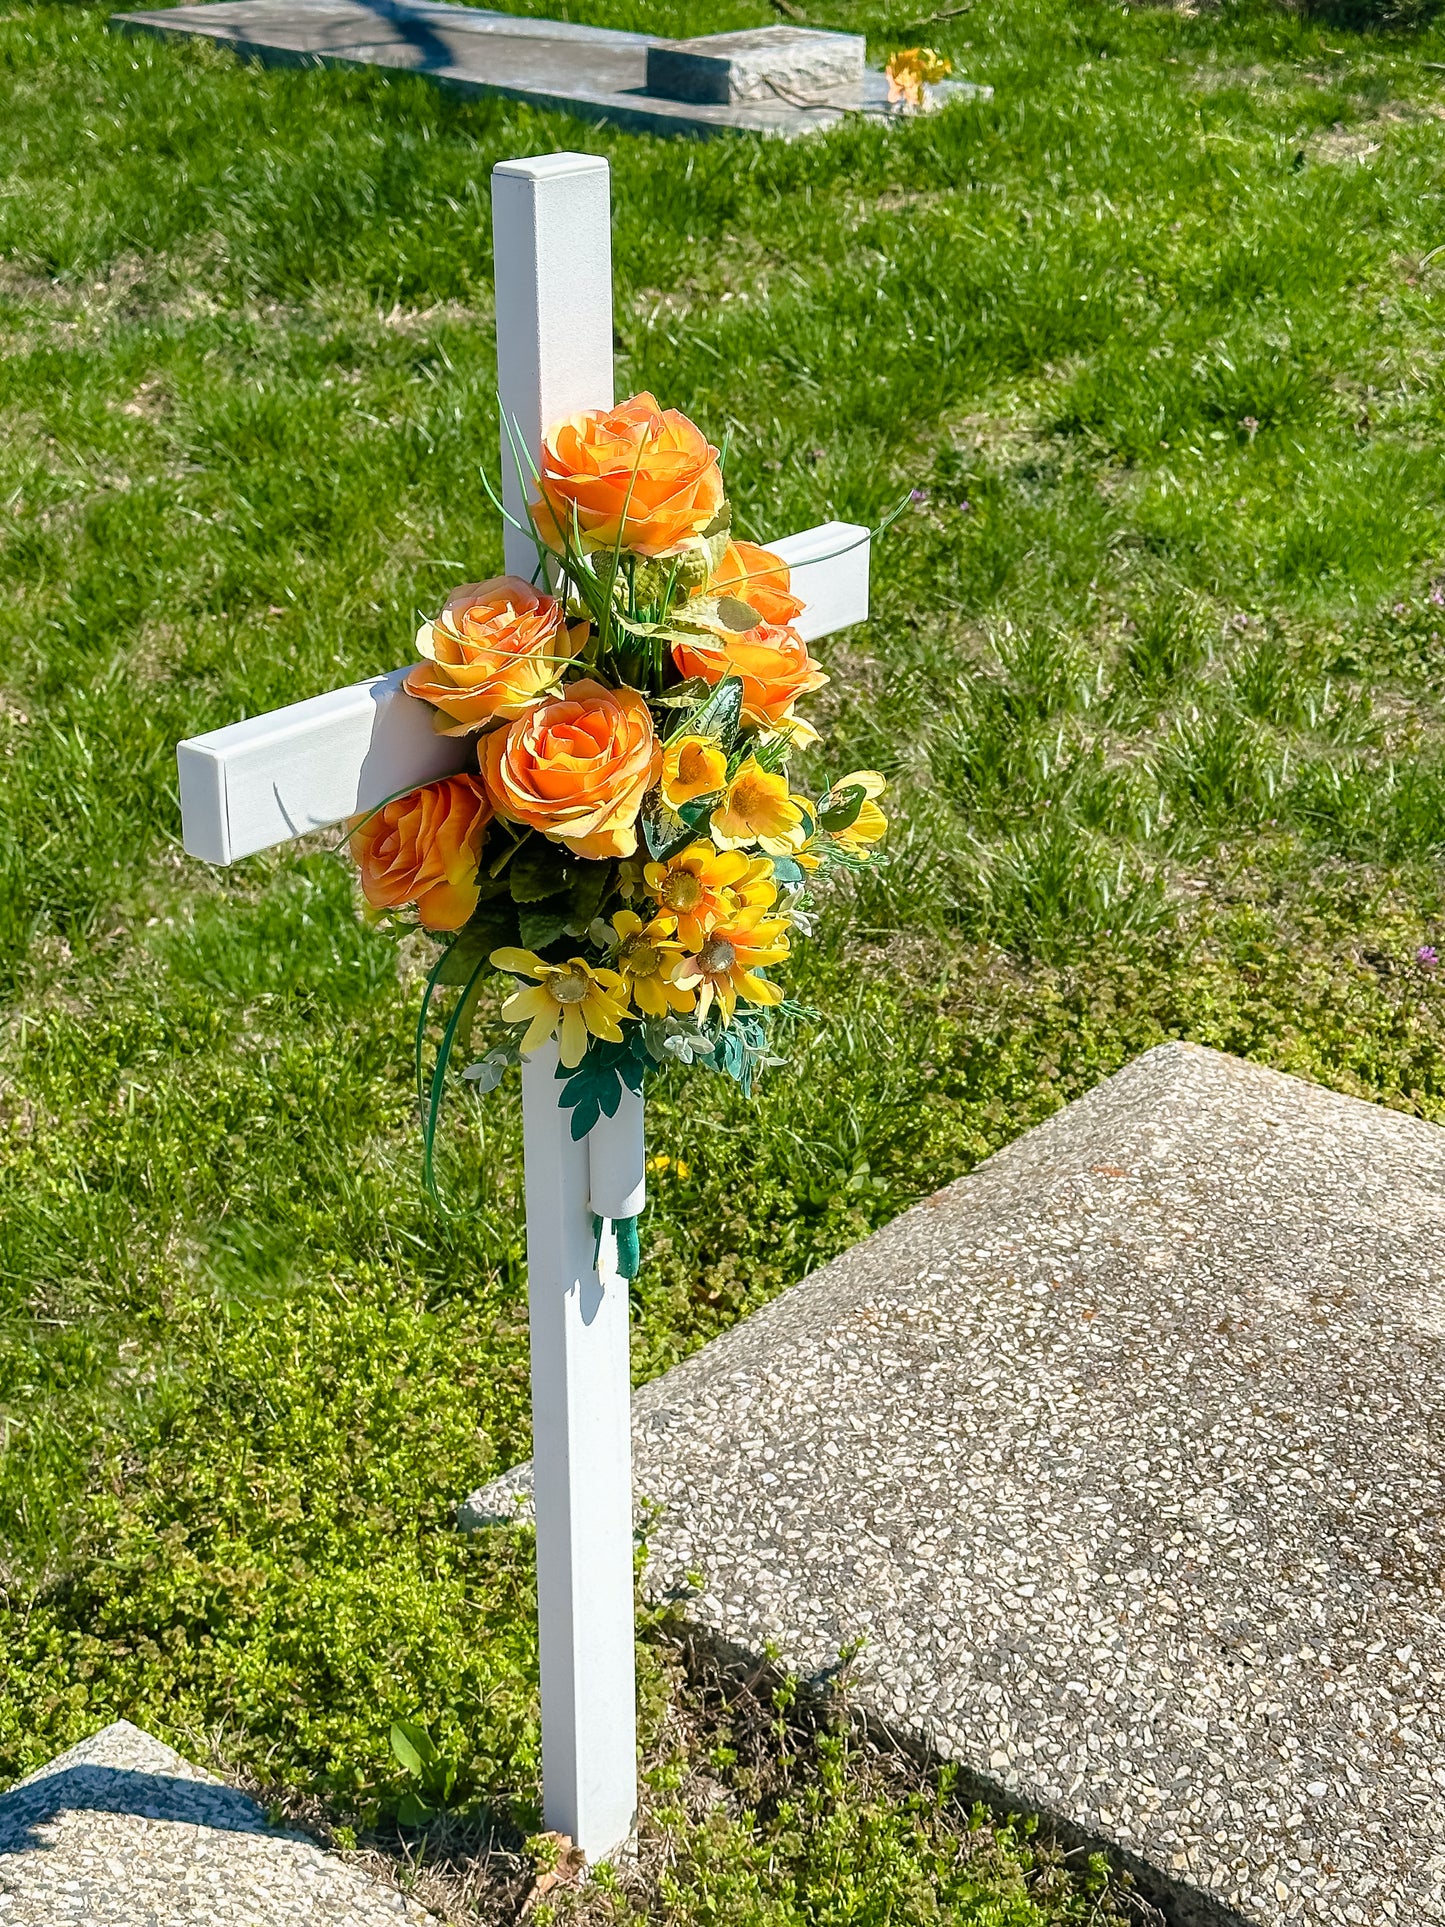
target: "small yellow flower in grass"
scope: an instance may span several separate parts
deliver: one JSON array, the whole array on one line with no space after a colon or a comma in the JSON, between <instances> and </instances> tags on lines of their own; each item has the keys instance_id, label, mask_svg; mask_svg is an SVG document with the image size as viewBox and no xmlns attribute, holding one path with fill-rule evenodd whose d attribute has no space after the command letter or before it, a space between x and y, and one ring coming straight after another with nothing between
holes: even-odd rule
<instances>
[{"instance_id":1,"label":"small yellow flower in grass","mask_svg":"<svg viewBox=\"0 0 1445 1927\"><path fill-rule=\"evenodd\" d=\"M867 856L872 846L881 840L887 829L887 819L876 799L883 795L887 787L885 778L875 770L850 773L834 784L830 796L841 797L848 789L861 788L864 792L864 800L856 819L845 828L832 833L835 841L844 849L856 856Z\"/></svg>"},{"instance_id":2,"label":"small yellow flower in grass","mask_svg":"<svg viewBox=\"0 0 1445 1927\"><path fill-rule=\"evenodd\" d=\"M761 907L741 910L732 920L714 927L695 955L685 959L676 978L681 986L698 991L697 1015L701 1021L716 1000L725 1023L731 1022L739 999L758 1006L775 1006L783 1001L782 987L756 974L763 966L784 960L790 953L786 919L767 919Z\"/></svg>"},{"instance_id":3,"label":"small yellow flower in grass","mask_svg":"<svg viewBox=\"0 0 1445 1927\"><path fill-rule=\"evenodd\" d=\"M568 1069L576 1068L586 1052L589 1035L613 1042L621 1042L620 1022L628 1015L628 997L622 977L614 970L595 968L579 957L562 964L548 964L528 950L505 946L491 953L490 961L496 969L537 979L536 985L518 990L501 1010L504 1021L529 1025L520 1047L525 1056L554 1036L558 1038L560 1062Z\"/></svg>"},{"instance_id":4,"label":"small yellow flower in grass","mask_svg":"<svg viewBox=\"0 0 1445 1927\"><path fill-rule=\"evenodd\" d=\"M685 804L722 790L726 782L727 758L719 744L710 738L684 734L664 744L661 790L663 799L668 808L675 811Z\"/></svg>"},{"instance_id":5,"label":"small yellow flower in grass","mask_svg":"<svg viewBox=\"0 0 1445 1927\"><path fill-rule=\"evenodd\" d=\"M685 1013L692 1010L696 1000L694 991L679 987L672 979L685 947L675 938L676 920L673 916L657 916L647 923L631 909L615 913L611 921L619 941L613 960L635 1008L648 1016L663 1017L671 1010Z\"/></svg>"},{"instance_id":6,"label":"small yellow flower in grass","mask_svg":"<svg viewBox=\"0 0 1445 1927\"><path fill-rule=\"evenodd\" d=\"M737 850L754 843L771 856L786 856L802 846L808 835L803 806L791 796L785 776L764 769L753 756L748 756L729 783L723 801L712 813L710 828L713 841L723 850Z\"/></svg>"},{"instance_id":7,"label":"small yellow flower in grass","mask_svg":"<svg viewBox=\"0 0 1445 1927\"><path fill-rule=\"evenodd\" d=\"M676 919L676 935L688 951L697 950L717 921L733 916L739 908L767 908L776 896L772 864L763 858L750 859L739 851L718 852L709 842L697 841L666 861L650 861L643 870L646 887L656 900L661 913Z\"/></svg>"}]
</instances>

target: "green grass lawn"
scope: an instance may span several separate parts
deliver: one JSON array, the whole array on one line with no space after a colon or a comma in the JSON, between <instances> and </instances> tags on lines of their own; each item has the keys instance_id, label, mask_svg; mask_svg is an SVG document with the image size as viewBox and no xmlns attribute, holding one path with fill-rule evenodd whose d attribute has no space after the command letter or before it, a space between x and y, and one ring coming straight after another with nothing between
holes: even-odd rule
<instances>
[{"instance_id":1,"label":"green grass lawn","mask_svg":"<svg viewBox=\"0 0 1445 1927\"><path fill-rule=\"evenodd\" d=\"M423 1193L406 1055L418 965L355 921L347 867L320 845L212 874L179 850L174 740L406 661L418 613L501 563L479 467L496 461L488 174L497 159L573 145L613 163L619 392L646 385L731 440L730 489L752 536L879 514L906 489L920 497L875 558L875 620L828 646L827 769L879 765L896 781L894 862L800 959L793 981L829 1022L752 1106L699 1076L663 1089L651 1114L658 1173L636 1294L635 1365L646 1378L1163 1037L1188 1036L1426 1116L1445 1117L1445 901L1445 469L1440 461L1445 119L1445 34L1362 38L1253 3L1193 16L1076 0L1004 0L920 29L909 6L809 0L810 20L868 30L876 54L930 36L997 99L892 131L857 126L801 146L632 138L503 104L456 104L414 80L240 69L227 55L111 38L91 5L14 6L0 17L0 544L0 1780L119 1714L333 1816L386 1816L405 1787L386 1740L393 1718L421 1719L458 1766L461 1803L524 1830L536 1823L537 1740L529 1549L517 1535L458 1541L449 1506L529 1450L516 1091L451 1108L444 1213ZM1087 1916L1093 1899L1020 1836L968 1833L968 1811L934 1780L901 1792L825 1732L762 1767L684 1708L691 1692L654 1638L643 1649L654 1810L674 1871L631 1902L670 1919L828 1923L940 1916L1015 1926ZM573 17L690 32L773 18L765 4L588 0ZM704 1815L672 1792L705 1769L726 1796Z\"/></svg>"}]
</instances>

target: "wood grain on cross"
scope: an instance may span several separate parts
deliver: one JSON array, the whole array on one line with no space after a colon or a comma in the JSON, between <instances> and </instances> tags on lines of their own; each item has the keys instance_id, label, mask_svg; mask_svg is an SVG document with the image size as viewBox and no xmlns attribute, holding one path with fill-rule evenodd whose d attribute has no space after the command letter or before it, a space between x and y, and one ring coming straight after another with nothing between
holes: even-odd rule
<instances>
[{"instance_id":1,"label":"wood grain on cross","mask_svg":"<svg viewBox=\"0 0 1445 1927\"><path fill-rule=\"evenodd\" d=\"M597 1860L628 1840L636 1809L636 1765L628 1287L618 1275L611 1236L596 1241L592 1220L634 1217L645 1202L642 1100L624 1089L620 1110L576 1143L558 1097L555 1044L547 1044L522 1065L545 1823ZM406 790L458 771L472 755L470 741L436 734L430 707L404 693L405 667L181 743L178 758L185 848L199 859L222 865L377 807ZM501 458L505 505L524 524L526 508L506 423L537 458L545 428L566 415L614 402L609 170L605 159L565 153L499 164L492 176L498 382L503 419ZM866 618L868 610L868 531L833 522L771 544L792 568L792 587L807 605L796 626L811 641ZM530 578L536 554L524 529L505 529L506 569Z\"/></svg>"}]
</instances>

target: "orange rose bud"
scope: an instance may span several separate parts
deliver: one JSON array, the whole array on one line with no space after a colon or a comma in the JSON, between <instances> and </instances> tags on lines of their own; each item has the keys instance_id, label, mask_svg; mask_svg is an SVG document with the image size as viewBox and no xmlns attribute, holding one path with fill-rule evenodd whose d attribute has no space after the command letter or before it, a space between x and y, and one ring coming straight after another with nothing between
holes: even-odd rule
<instances>
[{"instance_id":1,"label":"orange rose bud","mask_svg":"<svg viewBox=\"0 0 1445 1927\"><path fill-rule=\"evenodd\" d=\"M463 774L424 786L356 821L349 840L366 900L375 909L395 909L414 903L421 923L431 930L456 930L466 923L478 904L480 852L494 810L476 777Z\"/></svg>"},{"instance_id":2,"label":"orange rose bud","mask_svg":"<svg viewBox=\"0 0 1445 1927\"><path fill-rule=\"evenodd\" d=\"M542 499L532 510L541 538L558 549L579 530L584 549L614 549L615 545L648 559L677 553L715 519L725 497L717 450L691 421L675 410L662 411L652 394L645 392L612 409L585 411L554 425L543 441L538 485Z\"/></svg>"},{"instance_id":3,"label":"orange rose bud","mask_svg":"<svg viewBox=\"0 0 1445 1927\"><path fill-rule=\"evenodd\" d=\"M791 593L789 568L776 554L752 543L736 541L729 543L719 566L708 584L708 593L717 597L733 596L750 605L764 622L775 625L790 625L806 607L802 599Z\"/></svg>"},{"instance_id":4,"label":"orange rose bud","mask_svg":"<svg viewBox=\"0 0 1445 1927\"><path fill-rule=\"evenodd\" d=\"M585 626L568 631L561 603L516 576L503 576L452 590L439 617L418 630L415 644L427 661L417 664L406 677L406 690L438 709L437 730L446 735L464 735L494 720L513 720L555 684L585 637Z\"/></svg>"},{"instance_id":5,"label":"orange rose bud","mask_svg":"<svg viewBox=\"0 0 1445 1927\"><path fill-rule=\"evenodd\" d=\"M631 856L638 846L635 825L644 794L658 779L663 758L645 696L628 688L613 690L588 678L569 684L561 697L541 704L482 741L483 777L496 813L514 822L525 824L568 846L578 857L593 859Z\"/></svg>"},{"instance_id":6,"label":"orange rose bud","mask_svg":"<svg viewBox=\"0 0 1445 1927\"><path fill-rule=\"evenodd\" d=\"M755 727L772 730L791 729L799 744L816 741L816 732L792 714L796 699L823 686L829 680L794 627L764 623L742 634L711 633L673 642L673 658L683 678L698 677L714 686L730 675L742 679L742 718Z\"/></svg>"}]
</instances>

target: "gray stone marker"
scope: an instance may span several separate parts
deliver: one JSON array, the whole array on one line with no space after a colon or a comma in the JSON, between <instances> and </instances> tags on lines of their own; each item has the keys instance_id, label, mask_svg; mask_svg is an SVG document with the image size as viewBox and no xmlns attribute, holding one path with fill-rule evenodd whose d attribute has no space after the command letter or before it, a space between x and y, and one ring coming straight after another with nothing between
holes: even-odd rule
<instances>
[{"instance_id":1,"label":"gray stone marker","mask_svg":"<svg viewBox=\"0 0 1445 1927\"><path fill-rule=\"evenodd\" d=\"M79 1744L0 1797L0 1923L8 1927L220 1927L423 1927L435 1917L300 1836L270 1829L256 1802L209 1775L127 1721L119 1721Z\"/></svg>"},{"instance_id":2,"label":"gray stone marker","mask_svg":"<svg viewBox=\"0 0 1445 1927\"><path fill-rule=\"evenodd\" d=\"M891 1731L963 1764L998 1796L1124 1850L1180 1922L1348 1922L1380 1927L1445 1921L1445 1129L1198 1048L1171 1044L1151 1053L638 1393L635 1403L637 1491L665 1509L650 1531L649 1588L686 1597L689 1571L706 1575L685 1609L724 1644L752 1655L774 1642L787 1668L826 1677L844 1643L862 1635L857 1699ZM526 1469L473 1496L459 1523L497 1515Z\"/></svg>"},{"instance_id":3,"label":"gray stone marker","mask_svg":"<svg viewBox=\"0 0 1445 1927\"><path fill-rule=\"evenodd\" d=\"M213 0L208 4L115 14L109 24L118 32L208 39L269 64L377 67L414 71L454 91L472 95L497 95L650 132L703 135L739 130L791 137L836 126L850 114L889 118L885 76L862 66L859 36L781 29L677 43L640 34L516 16L434 0ZM932 91L940 98L991 98L992 89L961 81L944 83ZM674 60L657 71L676 98L651 88L648 61L659 48ZM674 58L690 46L703 52L693 64ZM716 52L713 42L750 42Z\"/></svg>"},{"instance_id":4,"label":"gray stone marker","mask_svg":"<svg viewBox=\"0 0 1445 1927\"><path fill-rule=\"evenodd\" d=\"M650 93L684 101L717 103L811 99L829 90L860 89L866 73L866 37L777 25L649 46L645 82Z\"/></svg>"}]
</instances>

